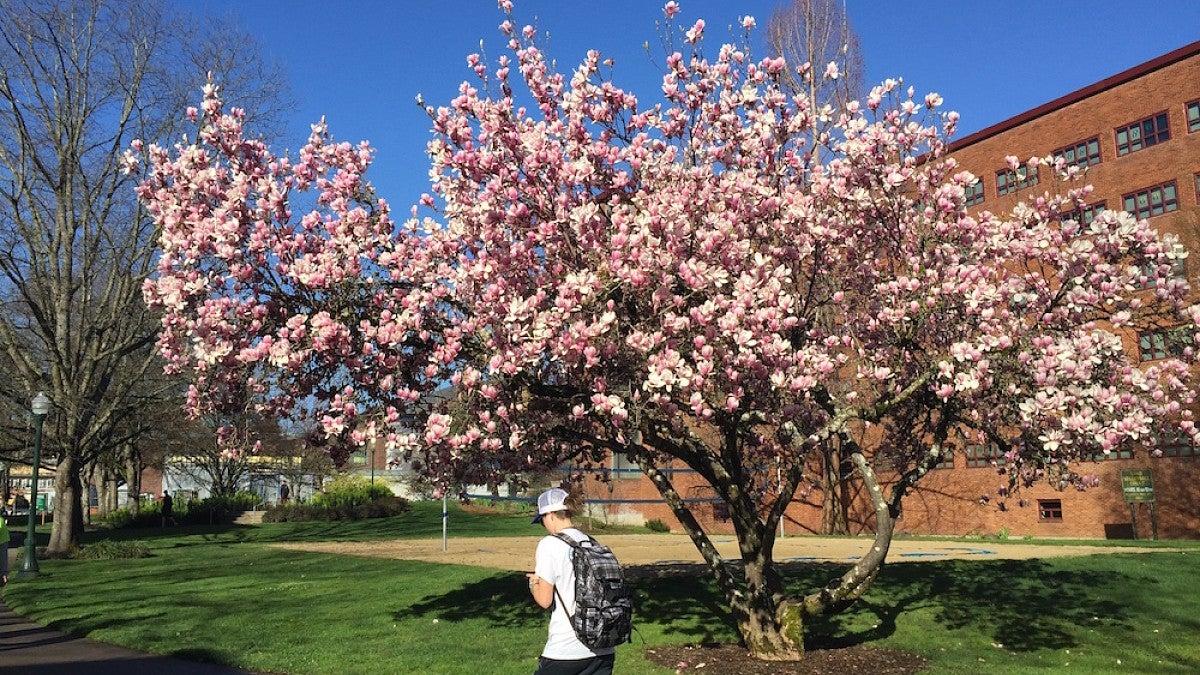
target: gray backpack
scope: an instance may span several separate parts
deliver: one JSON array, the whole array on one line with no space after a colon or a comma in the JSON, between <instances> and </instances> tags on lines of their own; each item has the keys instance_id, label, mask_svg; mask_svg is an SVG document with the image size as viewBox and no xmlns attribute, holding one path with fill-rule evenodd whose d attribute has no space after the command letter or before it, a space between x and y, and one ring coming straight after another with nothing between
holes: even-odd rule
<instances>
[{"instance_id":1,"label":"gray backpack","mask_svg":"<svg viewBox=\"0 0 1200 675\"><path fill-rule=\"evenodd\" d=\"M573 547L572 561L575 577L575 611L571 614L555 588L559 602L563 604L578 639L591 649L609 648L631 640L633 603L631 594L625 584L621 567L611 549L590 538L580 543L564 533L553 535Z\"/></svg>"}]
</instances>

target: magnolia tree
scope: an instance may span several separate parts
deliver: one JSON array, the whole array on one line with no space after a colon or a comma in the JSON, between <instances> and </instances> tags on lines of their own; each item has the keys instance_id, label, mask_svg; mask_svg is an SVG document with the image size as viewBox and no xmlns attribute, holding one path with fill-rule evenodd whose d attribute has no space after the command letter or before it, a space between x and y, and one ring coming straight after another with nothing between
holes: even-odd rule
<instances>
[{"instance_id":1,"label":"magnolia tree","mask_svg":"<svg viewBox=\"0 0 1200 675\"><path fill-rule=\"evenodd\" d=\"M882 567L904 500L957 437L999 444L1014 488L1038 479L1086 486L1080 460L1153 438L1150 427L1168 419L1200 442L1191 420L1189 370L1200 311L1186 303L1188 285L1170 275L1177 249L1143 222L1111 210L1084 224L1065 215L1084 203L1086 187L1030 197L1010 214L968 214L963 191L975 179L944 155L957 115L937 112L942 100L886 81L865 100L836 111L780 89L783 59L754 60L733 44L704 55L702 20L682 32L683 49L669 56L657 104L647 104L606 77L607 63L594 51L570 74L556 73L534 43L534 30L501 24L511 50L492 68L474 54L467 59L479 79L445 107L430 108L433 189L407 219L397 219L365 179L373 150L331 140L322 122L295 158L277 156L243 129L242 112L224 107L214 86L206 87L195 139L172 148L134 148L128 167L146 173L138 193L161 227L161 264L145 295L164 314L159 346L173 368L195 378L188 403L196 414L251 407L318 419L333 448L347 449L381 436L443 485L495 481L532 469L623 453L636 461L691 536L723 591L748 649L765 660L802 657L804 619L847 607L866 591ZM810 595L787 595L771 553L786 504L807 484L806 462L834 439L843 445L874 509L875 544L841 576ZM744 566L728 566L663 469L673 462L695 469L728 505ZM1138 367L1130 336L1138 328L1180 329L1181 356ZM800 67L810 77L835 78L836 68ZM1069 180L1076 170L1032 159Z\"/></svg>"}]
</instances>

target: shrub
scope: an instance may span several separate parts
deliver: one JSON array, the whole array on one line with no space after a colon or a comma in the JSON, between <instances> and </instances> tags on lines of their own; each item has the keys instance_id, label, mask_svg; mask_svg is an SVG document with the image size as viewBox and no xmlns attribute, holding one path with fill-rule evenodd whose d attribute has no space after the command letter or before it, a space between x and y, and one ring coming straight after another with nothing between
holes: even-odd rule
<instances>
[{"instance_id":1,"label":"shrub","mask_svg":"<svg viewBox=\"0 0 1200 675\"><path fill-rule=\"evenodd\" d=\"M251 492L240 492L230 496L210 497L196 501L190 501L183 513L176 513L176 522L194 524L231 523L242 512L253 509L261 503L259 496Z\"/></svg>"},{"instance_id":2,"label":"shrub","mask_svg":"<svg viewBox=\"0 0 1200 675\"><path fill-rule=\"evenodd\" d=\"M114 529L119 529L129 527L133 524L134 518L131 512L127 509L118 509L108 513L103 517L102 522Z\"/></svg>"},{"instance_id":3,"label":"shrub","mask_svg":"<svg viewBox=\"0 0 1200 675\"><path fill-rule=\"evenodd\" d=\"M352 505L339 504L329 505L315 502L304 504L290 504L269 507L264 514L262 522L338 521L388 517L397 515L411 510L411 505L405 500L390 494L361 503Z\"/></svg>"},{"instance_id":4,"label":"shrub","mask_svg":"<svg viewBox=\"0 0 1200 675\"><path fill-rule=\"evenodd\" d=\"M315 495L312 500L316 505L332 508L353 507L379 498L393 496L391 489L382 484L374 484L364 477L353 475L344 475L336 477L325 483L323 491Z\"/></svg>"},{"instance_id":5,"label":"shrub","mask_svg":"<svg viewBox=\"0 0 1200 675\"><path fill-rule=\"evenodd\" d=\"M160 505L156 502L143 502L139 509L139 513L135 516L127 509L122 508L110 512L102 518L102 522L114 529L122 529L138 527L157 527L161 525L161 516Z\"/></svg>"},{"instance_id":6,"label":"shrub","mask_svg":"<svg viewBox=\"0 0 1200 675\"><path fill-rule=\"evenodd\" d=\"M101 560L146 558L150 556L149 548L144 541L130 540L118 541L103 540L83 546L74 550L72 557L79 559Z\"/></svg>"},{"instance_id":7,"label":"shrub","mask_svg":"<svg viewBox=\"0 0 1200 675\"><path fill-rule=\"evenodd\" d=\"M663 533L670 532L670 527L665 522L660 519L653 519L646 521L645 526L649 531Z\"/></svg>"}]
</instances>

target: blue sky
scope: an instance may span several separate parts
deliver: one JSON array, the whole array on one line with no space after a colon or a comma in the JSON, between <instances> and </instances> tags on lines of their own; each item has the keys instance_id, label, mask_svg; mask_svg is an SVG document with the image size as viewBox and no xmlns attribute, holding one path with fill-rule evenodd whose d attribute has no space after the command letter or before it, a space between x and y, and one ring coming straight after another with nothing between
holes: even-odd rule
<instances>
[{"instance_id":1,"label":"blue sky","mask_svg":"<svg viewBox=\"0 0 1200 675\"><path fill-rule=\"evenodd\" d=\"M423 153L429 134L429 120L414 103L418 92L435 107L451 100L463 79L475 80L465 63L466 54L479 51L481 38L491 63L505 51L497 27L504 18L493 0L198 0L189 10L232 16L263 43L266 52L286 65L296 105L288 114L291 129L283 146L295 150L307 135L309 125L324 115L335 138L348 141L370 140L378 151L370 178L401 214L428 188L428 163ZM1106 0L1012 0L1003 3L972 0L914 0L904 3L875 0L845 0L852 26L859 35L869 83L900 76L920 94L934 90L943 96L946 109L961 112L960 137L1015 115L1200 39L1200 3L1193 0L1124 1ZM616 59L615 83L636 93L643 104L656 102L661 75L642 45L648 40L657 64L663 61L656 26L665 0L514 0L517 24L532 23L549 32L548 51L568 73L590 48ZM729 27L744 15L755 16L761 29L779 0L678 0L682 10L679 26L704 17L709 54L731 34Z\"/></svg>"}]
</instances>

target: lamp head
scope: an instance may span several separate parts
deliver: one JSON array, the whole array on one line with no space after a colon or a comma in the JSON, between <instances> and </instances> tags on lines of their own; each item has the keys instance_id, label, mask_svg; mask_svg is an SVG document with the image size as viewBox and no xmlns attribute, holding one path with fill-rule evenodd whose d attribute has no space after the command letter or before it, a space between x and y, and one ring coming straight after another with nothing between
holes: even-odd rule
<instances>
[{"instance_id":1,"label":"lamp head","mask_svg":"<svg viewBox=\"0 0 1200 675\"><path fill-rule=\"evenodd\" d=\"M43 416L49 413L51 406L51 400L42 392L38 392L31 404L32 413L36 416Z\"/></svg>"}]
</instances>

